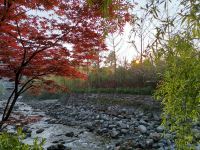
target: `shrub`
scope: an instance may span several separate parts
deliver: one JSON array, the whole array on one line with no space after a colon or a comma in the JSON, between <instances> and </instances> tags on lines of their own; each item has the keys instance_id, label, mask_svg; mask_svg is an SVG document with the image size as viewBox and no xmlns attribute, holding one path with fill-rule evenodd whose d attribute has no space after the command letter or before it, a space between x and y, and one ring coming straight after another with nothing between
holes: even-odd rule
<instances>
[{"instance_id":1,"label":"shrub","mask_svg":"<svg viewBox=\"0 0 200 150\"><path fill-rule=\"evenodd\" d=\"M23 134L21 129L18 129L17 134L15 134L4 132L0 133L0 150L43 150L43 148L42 147L45 141L43 138L41 142L38 142L38 138L34 139L33 145L30 145L22 143L22 141L24 138L25 137L24 134Z\"/></svg>"},{"instance_id":2,"label":"shrub","mask_svg":"<svg viewBox=\"0 0 200 150\"><path fill-rule=\"evenodd\" d=\"M190 41L177 35L172 39L170 40L168 45L169 49L169 53L165 54L168 66L168 68L164 75L164 77L159 88L156 92L157 99L162 99L163 111L163 124L167 127L173 132L176 132L176 138L175 142L178 150L182 150L193 149L191 145L195 145L195 144L200 142L200 141L196 141L194 136L195 134L192 129L194 124L199 123L200 113L200 69L200 53Z\"/></svg>"}]
</instances>

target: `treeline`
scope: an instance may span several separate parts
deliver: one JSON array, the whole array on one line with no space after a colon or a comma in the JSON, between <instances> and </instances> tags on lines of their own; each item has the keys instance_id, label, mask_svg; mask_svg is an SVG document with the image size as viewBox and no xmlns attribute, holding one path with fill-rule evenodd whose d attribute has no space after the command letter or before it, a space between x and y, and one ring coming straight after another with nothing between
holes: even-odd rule
<instances>
[{"instance_id":1,"label":"treeline","mask_svg":"<svg viewBox=\"0 0 200 150\"><path fill-rule=\"evenodd\" d=\"M88 76L89 77L85 80L81 79L72 79L60 77L53 77L53 80L62 85L63 85L69 89L69 92L88 92L95 93L100 92L107 93L118 93L141 94L152 94L153 91L156 87L161 77L160 73L161 75L164 69L164 65L161 63L156 64L152 62L151 61L150 59L146 59L141 63L140 61L139 63L135 60L134 60L130 63L128 63L125 59L122 64L117 66L113 65L98 67L99 65L94 64L89 67L89 66L82 68L82 69Z\"/></svg>"}]
</instances>

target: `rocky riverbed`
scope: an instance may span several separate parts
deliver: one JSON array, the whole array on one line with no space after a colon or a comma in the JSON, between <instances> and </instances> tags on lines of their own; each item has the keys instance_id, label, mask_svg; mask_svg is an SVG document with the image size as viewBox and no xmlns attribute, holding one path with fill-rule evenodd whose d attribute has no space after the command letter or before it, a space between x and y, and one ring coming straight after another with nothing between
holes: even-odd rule
<instances>
[{"instance_id":1,"label":"rocky riverbed","mask_svg":"<svg viewBox=\"0 0 200 150\"><path fill-rule=\"evenodd\" d=\"M31 144L33 137L46 138L46 143L43 147L48 150L60 150L64 149L81 150L136 150L158 150L174 150L174 138L175 134L171 133L167 133L163 136L164 129L161 125L160 111L160 107L159 103L154 101L150 96L115 95L113 94L76 94L69 97L65 97L61 100L49 100L37 101L39 100L20 102L16 107L16 111L20 112L26 116L40 116L39 120L30 124L24 125L23 129L27 136L24 142ZM195 128L199 131L200 125ZM199 150L199 144L195 149Z\"/></svg>"}]
</instances>

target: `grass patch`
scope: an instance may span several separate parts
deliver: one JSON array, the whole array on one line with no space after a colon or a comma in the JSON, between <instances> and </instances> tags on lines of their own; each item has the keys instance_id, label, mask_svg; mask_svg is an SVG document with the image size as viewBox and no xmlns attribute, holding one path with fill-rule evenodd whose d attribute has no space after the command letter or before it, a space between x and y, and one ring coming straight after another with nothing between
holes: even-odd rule
<instances>
[{"instance_id":1,"label":"grass patch","mask_svg":"<svg viewBox=\"0 0 200 150\"><path fill-rule=\"evenodd\" d=\"M143 88L115 88L117 89L113 88L103 88L93 89L95 88L89 89L76 89L72 90L72 92L77 93L110 93L125 94L140 95L152 95L154 93L154 89L151 87L145 87Z\"/></svg>"},{"instance_id":2,"label":"grass patch","mask_svg":"<svg viewBox=\"0 0 200 150\"><path fill-rule=\"evenodd\" d=\"M113 94L111 93L118 94L123 94L140 95L152 95L154 93L154 89L151 87L146 87L142 88L115 88L117 89L111 88L100 88L96 89L92 88L88 89L74 89L72 90L68 93L56 92L58 93L50 93L46 91L43 91L41 94L37 95L32 95L31 93L27 93L23 94L24 99L29 100L37 99L38 100L56 99L61 99L59 98L66 97L70 92L73 93L102 93Z\"/></svg>"},{"instance_id":3,"label":"grass patch","mask_svg":"<svg viewBox=\"0 0 200 150\"><path fill-rule=\"evenodd\" d=\"M41 94L37 95L33 95L29 93L25 93L23 96L23 99L28 100L40 100L55 99L59 99L64 96L68 94L66 93L60 93L62 92L54 93L50 93L46 91L42 92Z\"/></svg>"}]
</instances>

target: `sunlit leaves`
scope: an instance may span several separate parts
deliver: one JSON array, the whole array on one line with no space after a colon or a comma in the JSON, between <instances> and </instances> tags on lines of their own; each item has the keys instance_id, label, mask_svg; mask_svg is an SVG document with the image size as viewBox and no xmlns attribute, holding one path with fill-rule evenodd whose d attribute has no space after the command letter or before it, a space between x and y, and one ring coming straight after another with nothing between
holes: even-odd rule
<instances>
[{"instance_id":1,"label":"sunlit leaves","mask_svg":"<svg viewBox=\"0 0 200 150\"><path fill-rule=\"evenodd\" d=\"M168 67L168 69L165 73L163 81L156 94L162 99L162 103L164 107L163 118L163 122L172 132L176 132L176 138L177 149L190 149L192 144L198 143L198 141L195 141L192 130L192 126L199 121L200 115L199 99L200 89L200 82L198 82L200 79L200 63L198 55L198 50L195 49L193 44L186 39L179 36L175 36L170 40L168 44L171 53L165 53L166 57L165 56Z\"/></svg>"}]
</instances>

